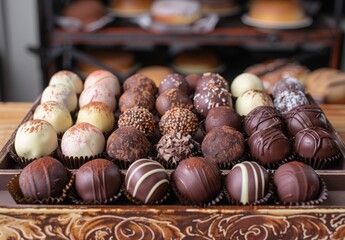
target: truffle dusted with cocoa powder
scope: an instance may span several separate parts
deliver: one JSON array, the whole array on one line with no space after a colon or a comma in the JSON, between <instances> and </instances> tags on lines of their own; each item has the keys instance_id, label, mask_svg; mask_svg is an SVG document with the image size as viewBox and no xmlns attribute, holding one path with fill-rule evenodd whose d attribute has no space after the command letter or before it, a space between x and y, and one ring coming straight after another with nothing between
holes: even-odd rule
<instances>
[{"instance_id":1,"label":"truffle dusted with cocoa powder","mask_svg":"<svg viewBox=\"0 0 345 240\"><path fill-rule=\"evenodd\" d=\"M172 108L177 108L175 107L182 108L186 108L190 110L193 108L193 104L191 99L190 99L188 95L181 91L176 88L172 88L165 91L159 95L155 103L156 109L162 116L166 112Z\"/></svg>"},{"instance_id":2,"label":"truffle dusted with cocoa powder","mask_svg":"<svg viewBox=\"0 0 345 240\"><path fill-rule=\"evenodd\" d=\"M231 127L235 129L240 132L242 132L242 118L235 110L235 109L229 106L218 106L220 107L212 108L208 113L204 123L205 128L206 132L210 132L213 128L223 126L223 125Z\"/></svg>"},{"instance_id":3,"label":"truffle dusted with cocoa powder","mask_svg":"<svg viewBox=\"0 0 345 240\"><path fill-rule=\"evenodd\" d=\"M124 81L123 86L124 91L127 91L128 89L135 88L139 88L146 91L150 92L153 96L155 96L157 92L157 88L154 82L154 81L140 73L136 73L128 78Z\"/></svg>"},{"instance_id":4,"label":"truffle dusted with cocoa powder","mask_svg":"<svg viewBox=\"0 0 345 240\"><path fill-rule=\"evenodd\" d=\"M119 108L121 112L123 112L133 107L138 106L146 108L150 111L153 110L155 102L155 97L149 92L145 90L138 88L130 88L122 94L119 100Z\"/></svg>"},{"instance_id":5,"label":"truffle dusted with cocoa powder","mask_svg":"<svg viewBox=\"0 0 345 240\"><path fill-rule=\"evenodd\" d=\"M184 93L187 95L189 95L191 91L190 90L189 86L183 75L182 75L178 73L171 73L173 74L169 74L160 82L159 89L159 94L161 94L165 91L169 89L175 88Z\"/></svg>"}]
</instances>

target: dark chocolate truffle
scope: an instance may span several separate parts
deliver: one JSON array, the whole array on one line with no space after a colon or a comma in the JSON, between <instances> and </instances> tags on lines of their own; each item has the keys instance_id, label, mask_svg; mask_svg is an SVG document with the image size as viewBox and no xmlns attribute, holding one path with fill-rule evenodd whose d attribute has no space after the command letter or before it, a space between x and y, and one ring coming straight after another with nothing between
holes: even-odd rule
<instances>
[{"instance_id":1,"label":"dark chocolate truffle","mask_svg":"<svg viewBox=\"0 0 345 240\"><path fill-rule=\"evenodd\" d=\"M199 122L197 116L191 111L187 109L183 108L173 108L165 113L160 120L159 125L160 132L164 135L164 134L176 132L182 132L182 134L187 135L191 135L193 136L197 131L199 127Z\"/></svg>"},{"instance_id":2,"label":"dark chocolate truffle","mask_svg":"<svg viewBox=\"0 0 345 240\"><path fill-rule=\"evenodd\" d=\"M142 107L137 106L132 108L128 109L119 116L118 125L120 127L126 126L130 126L134 127L139 130L147 137L152 136L154 132L155 128L155 123L153 114L147 109Z\"/></svg>"},{"instance_id":3,"label":"dark chocolate truffle","mask_svg":"<svg viewBox=\"0 0 345 240\"><path fill-rule=\"evenodd\" d=\"M227 106L218 106L220 107L212 108L208 113L204 123L206 133L212 130L213 128L225 125L233 128L240 132L242 131L242 117L236 112L234 108Z\"/></svg>"},{"instance_id":4,"label":"dark chocolate truffle","mask_svg":"<svg viewBox=\"0 0 345 240\"><path fill-rule=\"evenodd\" d=\"M278 93L274 99L274 105L277 110L282 114L284 114L296 107L302 105L309 104L309 102L305 95L302 91L296 90L285 90L285 91Z\"/></svg>"},{"instance_id":5,"label":"dark chocolate truffle","mask_svg":"<svg viewBox=\"0 0 345 240\"><path fill-rule=\"evenodd\" d=\"M215 87L224 89L228 91L229 91L229 85L227 81L220 75L216 73L212 73L208 72L203 74L197 83L195 91L195 93L198 93L206 89L211 89Z\"/></svg>"},{"instance_id":6,"label":"dark chocolate truffle","mask_svg":"<svg viewBox=\"0 0 345 240\"><path fill-rule=\"evenodd\" d=\"M258 201L264 198L268 191L269 179L269 175L265 168L264 168L255 162L246 161L235 165L231 170L226 177L225 182L225 186L227 191L232 199L236 202L244 205L253 203Z\"/></svg>"},{"instance_id":7,"label":"dark chocolate truffle","mask_svg":"<svg viewBox=\"0 0 345 240\"><path fill-rule=\"evenodd\" d=\"M190 99L188 95L181 91L176 88L172 88L165 91L159 95L155 103L156 109L162 116L166 112L172 108L178 107L179 108L186 108L190 110L193 108L193 104L191 99Z\"/></svg>"},{"instance_id":8,"label":"dark chocolate truffle","mask_svg":"<svg viewBox=\"0 0 345 240\"><path fill-rule=\"evenodd\" d=\"M153 160L147 159L140 159L132 163L127 172L125 179L125 183L126 191L135 199L145 204L155 203L163 198L167 193L169 185L169 177L167 172L161 164Z\"/></svg>"},{"instance_id":9,"label":"dark chocolate truffle","mask_svg":"<svg viewBox=\"0 0 345 240\"><path fill-rule=\"evenodd\" d=\"M317 174L313 168L301 162L294 161L284 164L278 168L274 175L274 182L277 188L277 193L281 202L288 203L299 202L303 202L316 199L319 192L320 187L319 178Z\"/></svg>"},{"instance_id":10,"label":"dark chocolate truffle","mask_svg":"<svg viewBox=\"0 0 345 240\"><path fill-rule=\"evenodd\" d=\"M190 93L190 89L188 84L183 75L182 75L178 73L171 73L173 74L169 74L160 82L159 89L159 94L160 94L167 90L172 88L176 88L180 91L184 92L187 95L191 94Z\"/></svg>"},{"instance_id":11,"label":"dark chocolate truffle","mask_svg":"<svg viewBox=\"0 0 345 240\"><path fill-rule=\"evenodd\" d=\"M133 127L127 126L129 127L121 127L114 131L109 137L107 141L106 147L106 151L109 156L113 158L118 160L132 162L140 158L144 158L148 156L150 152L150 143L144 135L137 129Z\"/></svg>"},{"instance_id":12,"label":"dark chocolate truffle","mask_svg":"<svg viewBox=\"0 0 345 240\"><path fill-rule=\"evenodd\" d=\"M155 97L149 92L145 90L138 88L130 88L122 94L119 100L119 108L121 112L123 112L130 108L137 106L138 106L146 108L151 111L154 107L155 101Z\"/></svg>"},{"instance_id":13,"label":"dark chocolate truffle","mask_svg":"<svg viewBox=\"0 0 345 240\"><path fill-rule=\"evenodd\" d=\"M75 184L76 190L79 196L83 201L88 202L103 202L114 196L118 194L120 190L122 184L121 179L121 175L119 169L115 164L108 160L104 159L94 159L82 165L76 172Z\"/></svg>"},{"instance_id":14,"label":"dark chocolate truffle","mask_svg":"<svg viewBox=\"0 0 345 240\"><path fill-rule=\"evenodd\" d=\"M267 128L262 130L254 132L248 139L248 147L250 152L253 157L259 161L263 165L280 162L281 161L288 158L292 153L292 147L289 140L280 129L272 128Z\"/></svg>"},{"instance_id":15,"label":"dark chocolate truffle","mask_svg":"<svg viewBox=\"0 0 345 240\"><path fill-rule=\"evenodd\" d=\"M283 129L283 121L281 116L277 110L274 107L270 106L259 106L250 111L248 115L246 115L243 122L243 126L245 133L249 136L256 131L268 128L272 128Z\"/></svg>"},{"instance_id":16,"label":"dark chocolate truffle","mask_svg":"<svg viewBox=\"0 0 345 240\"><path fill-rule=\"evenodd\" d=\"M288 130L291 135L293 136L299 131L306 128L316 126L327 129L328 125L328 123L326 117L321 108L315 105L301 105L291 110L284 115L284 119Z\"/></svg>"},{"instance_id":17,"label":"dark chocolate truffle","mask_svg":"<svg viewBox=\"0 0 345 240\"><path fill-rule=\"evenodd\" d=\"M278 81L274 86L272 92L273 97L275 97L281 92L286 91L284 90L300 91L304 92L305 89L304 88L303 84L297 79L293 77L287 77Z\"/></svg>"},{"instance_id":18,"label":"dark chocolate truffle","mask_svg":"<svg viewBox=\"0 0 345 240\"><path fill-rule=\"evenodd\" d=\"M213 129L206 134L202 143L202 152L206 160L214 163L223 164L228 164L233 161L241 159L245 151L244 139L242 134L236 130L228 126L222 126Z\"/></svg>"},{"instance_id":19,"label":"dark chocolate truffle","mask_svg":"<svg viewBox=\"0 0 345 240\"><path fill-rule=\"evenodd\" d=\"M197 204L208 203L214 199L220 191L221 187L221 175L219 170L216 164L207 161L203 158L199 157L191 157L193 158L186 159L180 162L175 171L173 175L173 180L177 190L180 195L185 198L189 202Z\"/></svg>"},{"instance_id":20,"label":"dark chocolate truffle","mask_svg":"<svg viewBox=\"0 0 345 240\"><path fill-rule=\"evenodd\" d=\"M66 186L68 182L68 176L67 171L61 162L51 157L42 157L35 160L29 164L24 168L20 174L19 179L19 186L25 198L30 198L34 199L39 200L45 199L51 197L58 197L62 195L63 190Z\"/></svg>"},{"instance_id":21,"label":"dark chocolate truffle","mask_svg":"<svg viewBox=\"0 0 345 240\"><path fill-rule=\"evenodd\" d=\"M140 73L136 73L128 78L124 81L123 86L124 91L127 91L128 89L135 88L139 88L146 91L150 92L153 96L155 96L157 92L157 88L154 82L154 81Z\"/></svg>"}]
</instances>

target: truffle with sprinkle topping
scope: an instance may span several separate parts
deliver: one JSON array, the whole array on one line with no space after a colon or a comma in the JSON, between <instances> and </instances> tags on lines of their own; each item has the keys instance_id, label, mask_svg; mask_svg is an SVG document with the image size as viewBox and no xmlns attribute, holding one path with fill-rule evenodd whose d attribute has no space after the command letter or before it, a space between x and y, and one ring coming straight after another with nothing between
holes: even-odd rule
<instances>
[{"instance_id":1,"label":"truffle with sprinkle topping","mask_svg":"<svg viewBox=\"0 0 345 240\"><path fill-rule=\"evenodd\" d=\"M167 90L172 88L176 88L188 95L190 94L190 89L188 84L183 75L177 73L173 73L168 75L160 82L159 89L159 94L160 94Z\"/></svg>"},{"instance_id":2,"label":"truffle with sprinkle topping","mask_svg":"<svg viewBox=\"0 0 345 240\"><path fill-rule=\"evenodd\" d=\"M303 92L299 90L286 90L277 94L274 100L274 105L277 110L282 114L284 114L296 107L302 105L309 104L308 100Z\"/></svg>"},{"instance_id":3,"label":"truffle with sprinkle topping","mask_svg":"<svg viewBox=\"0 0 345 240\"><path fill-rule=\"evenodd\" d=\"M157 92L157 88L154 82L154 81L140 73L136 73L128 78L124 81L123 86L124 91L126 91L131 88L139 88L143 90L145 90L149 92L154 96L155 96Z\"/></svg>"},{"instance_id":4,"label":"truffle with sprinkle topping","mask_svg":"<svg viewBox=\"0 0 345 240\"><path fill-rule=\"evenodd\" d=\"M204 89L211 89L214 87L225 89L227 92L229 89L229 85L227 81L220 75L216 73L206 72L208 73L204 73L198 81L196 87L195 92L198 93Z\"/></svg>"},{"instance_id":5,"label":"truffle with sprinkle topping","mask_svg":"<svg viewBox=\"0 0 345 240\"><path fill-rule=\"evenodd\" d=\"M156 109L161 115L164 115L164 113L172 108L178 107L181 108L186 108L191 110L193 108L193 104L191 99L186 94L179 90L175 88L173 88L165 91L161 94L157 98L155 103Z\"/></svg>"}]
</instances>

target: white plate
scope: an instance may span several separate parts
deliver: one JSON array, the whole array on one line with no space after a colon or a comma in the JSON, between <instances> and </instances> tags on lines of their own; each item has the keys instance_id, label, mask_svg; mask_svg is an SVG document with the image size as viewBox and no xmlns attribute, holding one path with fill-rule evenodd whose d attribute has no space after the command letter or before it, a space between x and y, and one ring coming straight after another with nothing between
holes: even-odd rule
<instances>
[{"instance_id":1,"label":"white plate","mask_svg":"<svg viewBox=\"0 0 345 240\"><path fill-rule=\"evenodd\" d=\"M241 18L242 22L247 25L255 27L263 28L276 29L295 29L307 27L311 25L313 20L309 17L305 17L305 18L298 21L284 22L272 22L259 20L251 18L248 14L244 14Z\"/></svg>"}]
</instances>

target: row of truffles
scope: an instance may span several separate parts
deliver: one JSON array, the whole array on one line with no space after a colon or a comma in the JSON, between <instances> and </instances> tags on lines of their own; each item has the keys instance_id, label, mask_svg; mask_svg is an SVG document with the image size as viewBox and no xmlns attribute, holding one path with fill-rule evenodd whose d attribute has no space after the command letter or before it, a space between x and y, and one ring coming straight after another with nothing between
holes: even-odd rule
<instances>
[{"instance_id":1,"label":"row of truffles","mask_svg":"<svg viewBox=\"0 0 345 240\"><path fill-rule=\"evenodd\" d=\"M316 204L320 203L327 198L326 187L323 181L311 167L303 163L295 161L281 165L272 176L266 169L255 162L246 161L237 164L226 174L222 176L221 172L216 164L208 161L201 157L192 157L183 160L171 174L158 162L150 159L139 159L132 163L126 172L122 173L114 163L106 159L94 159L82 165L75 173L71 173L57 160L51 157L42 157L26 166L20 174L17 182L10 180L9 189L16 201L26 203L61 203L68 199L75 204L116 204L124 195L132 204L162 204L169 199L176 204L199 206L207 206L219 204L244 205L259 205L276 203L285 205Z\"/></svg>"}]
</instances>

